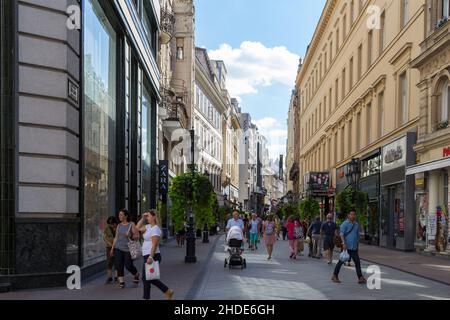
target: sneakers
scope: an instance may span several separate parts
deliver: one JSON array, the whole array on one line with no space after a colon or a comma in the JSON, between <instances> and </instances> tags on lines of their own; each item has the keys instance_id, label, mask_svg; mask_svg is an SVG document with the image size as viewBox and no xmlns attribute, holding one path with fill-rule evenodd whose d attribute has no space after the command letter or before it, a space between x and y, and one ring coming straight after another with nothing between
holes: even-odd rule
<instances>
[{"instance_id":1,"label":"sneakers","mask_svg":"<svg viewBox=\"0 0 450 320\"><path fill-rule=\"evenodd\" d=\"M126 288L125 287L125 282L119 282L119 287L122 289Z\"/></svg>"},{"instance_id":2,"label":"sneakers","mask_svg":"<svg viewBox=\"0 0 450 320\"><path fill-rule=\"evenodd\" d=\"M337 284L341 283L341 282L338 277L337 275L333 275L332 279L331 280L335 283L339 283Z\"/></svg>"},{"instance_id":3,"label":"sneakers","mask_svg":"<svg viewBox=\"0 0 450 320\"><path fill-rule=\"evenodd\" d=\"M168 300L172 300L172 298L174 294L174 290L170 289L165 293L165 295Z\"/></svg>"},{"instance_id":4,"label":"sneakers","mask_svg":"<svg viewBox=\"0 0 450 320\"><path fill-rule=\"evenodd\" d=\"M140 276L138 272L134 277L133 281L135 284L139 284L139 282Z\"/></svg>"},{"instance_id":5,"label":"sneakers","mask_svg":"<svg viewBox=\"0 0 450 320\"><path fill-rule=\"evenodd\" d=\"M358 281L358 284L366 284L367 282L367 281L364 277L360 277Z\"/></svg>"},{"instance_id":6,"label":"sneakers","mask_svg":"<svg viewBox=\"0 0 450 320\"><path fill-rule=\"evenodd\" d=\"M111 277L107 278L105 285L106 284L112 284L114 280L112 279L114 278Z\"/></svg>"}]
</instances>

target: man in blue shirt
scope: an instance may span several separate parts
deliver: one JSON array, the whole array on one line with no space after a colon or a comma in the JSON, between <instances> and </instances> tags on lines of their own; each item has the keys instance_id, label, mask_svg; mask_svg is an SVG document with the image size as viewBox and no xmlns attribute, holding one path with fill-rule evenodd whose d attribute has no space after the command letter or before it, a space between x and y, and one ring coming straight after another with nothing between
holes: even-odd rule
<instances>
[{"instance_id":1,"label":"man in blue shirt","mask_svg":"<svg viewBox=\"0 0 450 320\"><path fill-rule=\"evenodd\" d=\"M232 227L236 226L240 227L243 232L244 230L244 224L243 220L239 218L239 213L238 211L234 211L233 214L233 218L229 219L227 223L226 229L227 233Z\"/></svg>"},{"instance_id":2,"label":"man in blue shirt","mask_svg":"<svg viewBox=\"0 0 450 320\"><path fill-rule=\"evenodd\" d=\"M340 235L342 240L343 246L343 250L347 250L348 254L349 254L351 259L354 261L359 284L364 284L368 281L362 276L361 265L360 260L358 252L359 236L359 225L356 219L356 212L351 210L348 215L348 219L341 225L340 230ZM341 283L338 276L342 266L345 262L339 260L338 264L337 264L333 274L332 281L336 283Z\"/></svg>"}]
</instances>

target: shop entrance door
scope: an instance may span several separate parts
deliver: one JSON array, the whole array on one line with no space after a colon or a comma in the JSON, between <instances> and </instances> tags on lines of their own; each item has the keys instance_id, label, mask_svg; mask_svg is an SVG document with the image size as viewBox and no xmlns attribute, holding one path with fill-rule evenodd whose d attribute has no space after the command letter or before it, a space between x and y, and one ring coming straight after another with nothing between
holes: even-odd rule
<instances>
[{"instance_id":1,"label":"shop entrance door","mask_svg":"<svg viewBox=\"0 0 450 320\"><path fill-rule=\"evenodd\" d=\"M393 213L395 208L394 203L396 189L395 186L388 186L383 188L382 187L381 199L382 211L380 227L381 237L382 246L387 248L394 249L396 245L394 233L394 215Z\"/></svg>"}]
</instances>

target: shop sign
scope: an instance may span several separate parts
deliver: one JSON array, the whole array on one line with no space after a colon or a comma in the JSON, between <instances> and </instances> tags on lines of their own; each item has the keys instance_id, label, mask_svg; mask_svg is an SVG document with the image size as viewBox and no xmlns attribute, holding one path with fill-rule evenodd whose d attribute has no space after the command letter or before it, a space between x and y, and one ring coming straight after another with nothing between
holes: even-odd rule
<instances>
[{"instance_id":1,"label":"shop sign","mask_svg":"<svg viewBox=\"0 0 450 320\"><path fill-rule=\"evenodd\" d=\"M160 194L165 195L167 195L168 192L169 180L168 166L169 164L167 160L162 160L160 161L159 162L159 190Z\"/></svg>"},{"instance_id":2,"label":"shop sign","mask_svg":"<svg viewBox=\"0 0 450 320\"><path fill-rule=\"evenodd\" d=\"M437 215L431 214L432 215L428 215L427 224L427 229L426 227L428 238L428 240L435 240L436 235L437 231Z\"/></svg>"},{"instance_id":3,"label":"shop sign","mask_svg":"<svg viewBox=\"0 0 450 320\"><path fill-rule=\"evenodd\" d=\"M305 177L305 185L309 186L309 190L316 191L328 190L329 186L329 173L327 172L314 172L307 174Z\"/></svg>"},{"instance_id":4,"label":"shop sign","mask_svg":"<svg viewBox=\"0 0 450 320\"><path fill-rule=\"evenodd\" d=\"M366 160L364 160L360 163L362 163L361 168L362 176L363 178L371 176L379 173L381 169L380 156L376 156L376 157Z\"/></svg>"},{"instance_id":5,"label":"shop sign","mask_svg":"<svg viewBox=\"0 0 450 320\"><path fill-rule=\"evenodd\" d=\"M417 173L415 177L415 182L416 190L424 190L425 188L425 174L423 173Z\"/></svg>"},{"instance_id":6,"label":"shop sign","mask_svg":"<svg viewBox=\"0 0 450 320\"><path fill-rule=\"evenodd\" d=\"M444 148L443 151L443 157L450 157L450 147L446 147L448 148Z\"/></svg>"},{"instance_id":7,"label":"shop sign","mask_svg":"<svg viewBox=\"0 0 450 320\"><path fill-rule=\"evenodd\" d=\"M383 172L389 171L406 165L406 146L407 142L406 137L398 140L388 145L383 148Z\"/></svg>"}]
</instances>

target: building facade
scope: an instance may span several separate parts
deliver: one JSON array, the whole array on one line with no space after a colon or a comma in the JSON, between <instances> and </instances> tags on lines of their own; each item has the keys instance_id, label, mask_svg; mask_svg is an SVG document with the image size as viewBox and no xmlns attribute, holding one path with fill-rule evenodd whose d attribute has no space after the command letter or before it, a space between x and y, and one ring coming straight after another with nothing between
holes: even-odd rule
<instances>
[{"instance_id":1,"label":"building facade","mask_svg":"<svg viewBox=\"0 0 450 320\"><path fill-rule=\"evenodd\" d=\"M425 5L427 9L425 21L425 39L421 44L421 54L412 62L412 66L420 72L420 78L416 84L420 91L418 140L414 147L417 157L417 163L407 168L407 175L415 179L416 221L415 244L416 248L445 255L450 254L449 212L450 158L450 129L449 125L450 107L450 32L448 19L450 15L449 1L441 0L427 0Z\"/></svg>"},{"instance_id":2,"label":"building facade","mask_svg":"<svg viewBox=\"0 0 450 320\"><path fill-rule=\"evenodd\" d=\"M354 158L359 159L359 164L368 166L361 181L361 187L370 193L371 208L368 212L368 220L374 223L372 234L366 234L367 238L372 239L382 246L402 250L413 250L415 229L414 190L414 182L406 173L406 167L415 162L413 147L419 123L419 102L421 95L416 85L420 76L418 71L409 65L420 53L420 45L425 37L424 23L426 8L423 1L370 0L362 1L346 0L342 1L327 1L318 25L298 73L296 84L297 95L294 162L298 164L298 174L293 169L294 188L297 181L299 194L308 194L308 185L303 178L311 173L328 173L331 179L330 189L321 198L324 203L348 185L344 182L347 164ZM375 6L380 10L378 19L369 28L370 16L368 12L369 6ZM334 201L328 201L331 211Z\"/></svg>"},{"instance_id":3,"label":"building facade","mask_svg":"<svg viewBox=\"0 0 450 320\"><path fill-rule=\"evenodd\" d=\"M226 91L226 71L224 63L210 60L205 49L196 48L195 99L195 107L193 111L194 119L194 129L199 140L199 158L197 162L200 172L208 175L217 195L222 195L222 187L221 182L223 159L222 116L228 108L228 101L224 99L222 91Z\"/></svg>"},{"instance_id":4,"label":"building facade","mask_svg":"<svg viewBox=\"0 0 450 320\"><path fill-rule=\"evenodd\" d=\"M1 176L2 185L8 185L6 198L2 194L0 218L2 222L0 272L0 283L9 283L14 288L65 285L68 265L79 265L85 275L104 269L105 253L102 233L108 217L115 214L122 208L128 208L134 218L143 211L156 207L157 127L160 75L157 64L160 21L160 1L125 0L109 1L31 1L11 1L1 2L1 32L9 36L2 38L2 49L17 48L1 64L8 63L11 87L2 86L2 109L1 120L2 168L8 168L8 176ZM75 5L71 19L66 12L71 5Z\"/></svg>"},{"instance_id":5,"label":"building facade","mask_svg":"<svg viewBox=\"0 0 450 320\"><path fill-rule=\"evenodd\" d=\"M240 109L238 101L234 98L232 98L227 111L224 115L222 119L223 156L222 184L223 188L223 192L229 205L236 208L240 207L239 198L239 145L242 138L242 131L239 120Z\"/></svg>"}]
</instances>

